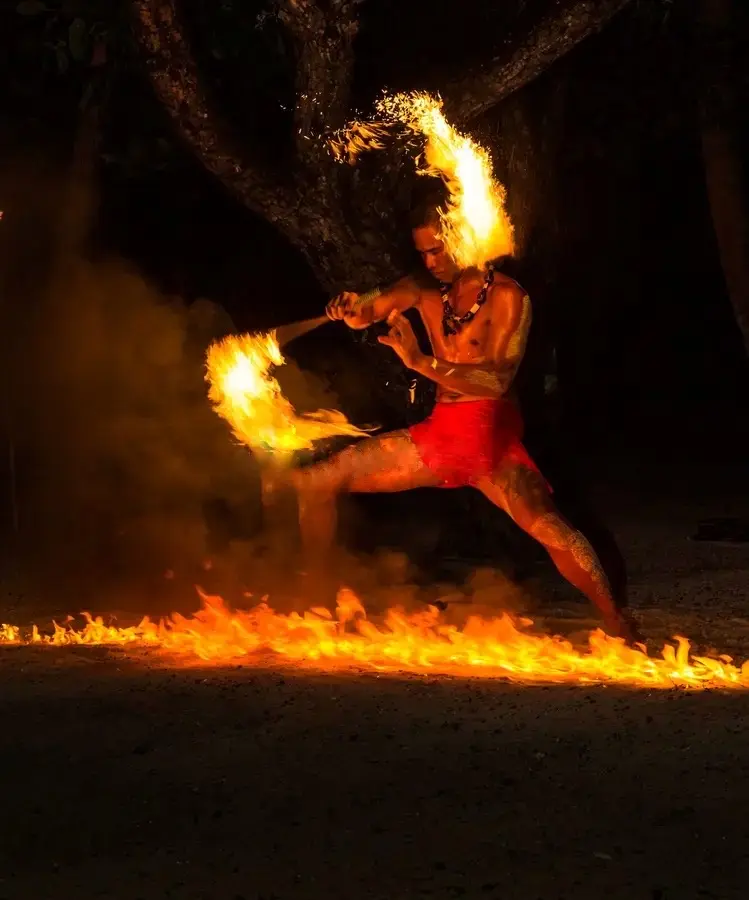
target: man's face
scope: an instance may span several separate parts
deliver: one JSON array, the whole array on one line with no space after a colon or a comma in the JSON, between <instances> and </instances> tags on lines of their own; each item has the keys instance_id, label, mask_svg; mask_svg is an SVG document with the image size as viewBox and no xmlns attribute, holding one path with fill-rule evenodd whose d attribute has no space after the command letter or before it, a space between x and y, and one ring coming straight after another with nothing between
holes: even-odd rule
<instances>
[{"instance_id":1,"label":"man's face","mask_svg":"<svg viewBox=\"0 0 749 900\"><path fill-rule=\"evenodd\" d=\"M451 283L458 274L458 268L448 254L435 226L425 225L413 230L413 238L415 246L421 257L428 271L437 279L442 282Z\"/></svg>"}]
</instances>

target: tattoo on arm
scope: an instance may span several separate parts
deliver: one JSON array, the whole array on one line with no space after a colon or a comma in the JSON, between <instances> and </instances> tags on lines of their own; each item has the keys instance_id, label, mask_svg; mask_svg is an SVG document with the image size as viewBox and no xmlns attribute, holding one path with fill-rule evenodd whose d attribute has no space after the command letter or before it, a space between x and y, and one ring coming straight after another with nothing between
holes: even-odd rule
<instances>
[{"instance_id":1,"label":"tattoo on arm","mask_svg":"<svg viewBox=\"0 0 749 900\"><path fill-rule=\"evenodd\" d=\"M421 369L422 373L441 386L459 393L492 398L501 396L508 391L512 383L515 371L515 365L509 362L502 364L461 364L433 358Z\"/></svg>"},{"instance_id":2,"label":"tattoo on arm","mask_svg":"<svg viewBox=\"0 0 749 900\"><path fill-rule=\"evenodd\" d=\"M466 381L479 387L483 387L494 391L498 394L503 394L510 388L514 375L515 367L510 364L506 364L492 369L488 369L481 367L474 367L465 375Z\"/></svg>"},{"instance_id":3,"label":"tattoo on arm","mask_svg":"<svg viewBox=\"0 0 749 900\"><path fill-rule=\"evenodd\" d=\"M503 373L502 368L486 364L469 364L453 363L435 358L427 359L427 364L421 367L420 371L432 380L449 390L481 397L497 397L506 392L512 380L512 372Z\"/></svg>"},{"instance_id":4,"label":"tattoo on arm","mask_svg":"<svg viewBox=\"0 0 749 900\"><path fill-rule=\"evenodd\" d=\"M492 390L500 391L501 387L499 379L496 373L487 371L475 370L467 373L465 377L467 381L480 387L486 387Z\"/></svg>"}]
</instances>

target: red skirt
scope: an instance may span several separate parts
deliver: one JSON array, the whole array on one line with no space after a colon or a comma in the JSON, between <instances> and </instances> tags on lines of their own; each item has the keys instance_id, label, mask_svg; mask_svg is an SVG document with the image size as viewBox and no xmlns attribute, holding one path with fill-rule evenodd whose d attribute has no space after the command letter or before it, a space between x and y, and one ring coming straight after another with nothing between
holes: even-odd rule
<instances>
[{"instance_id":1,"label":"red skirt","mask_svg":"<svg viewBox=\"0 0 749 900\"><path fill-rule=\"evenodd\" d=\"M432 413L426 420L411 427L409 431L424 464L440 478L440 487L453 488L474 485L482 478L489 476L508 463L523 465L539 473L538 468L522 443L524 427L522 416L514 403L505 399L479 399L474 401L454 402L438 402Z\"/></svg>"}]
</instances>

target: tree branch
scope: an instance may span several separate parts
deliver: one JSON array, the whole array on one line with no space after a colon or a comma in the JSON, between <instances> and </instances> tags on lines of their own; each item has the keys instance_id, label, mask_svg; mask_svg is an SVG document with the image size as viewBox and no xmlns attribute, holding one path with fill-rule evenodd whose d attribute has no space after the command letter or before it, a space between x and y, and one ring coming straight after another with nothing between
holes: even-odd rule
<instances>
[{"instance_id":1,"label":"tree branch","mask_svg":"<svg viewBox=\"0 0 749 900\"><path fill-rule=\"evenodd\" d=\"M134 34L157 96L175 121L183 136L207 167L238 195L248 207L276 224L285 221L298 204L290 182L249 163L235 148L232 140L217 123L201 84L197 66L177 14L175 0L132 0Z\"/></svg>"},{"instance_id":2,"label":"tree branch","mask_svg":"<svg viewBox=\"0 0 749 900\"><path fill-rule=\"evenodd\" d=\"M533 80L585 38L601 29L631 0L555 0L552 9L509 54L501 54L486 64L446 86L442 93L447 115L456 121L463 122L473 119Z\"/></svg>"},{"instance_id":3,"label":"tree branch","mask_svg":"<svg viewBox=\"0 0 749 900\"><path fill-rule=\"evenodd\" d=\"M345 124L348 112L352 73L354 62L353 42L358 30L357 8L362 0L329 0L324 11L322 0L278 0L278 14L293 42L296 58L296 110L295 121L297 150L301 161L310 166L318 167L323 156L330 157L325 142L328 135Z\"/></svg>"}]
</instances>

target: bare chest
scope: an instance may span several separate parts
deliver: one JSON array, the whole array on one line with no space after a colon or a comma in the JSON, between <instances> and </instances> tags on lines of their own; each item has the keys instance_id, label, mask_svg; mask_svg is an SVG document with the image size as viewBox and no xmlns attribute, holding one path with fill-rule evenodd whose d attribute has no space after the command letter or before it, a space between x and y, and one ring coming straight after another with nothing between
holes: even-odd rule
<instances>
[{"instance_id":1,"label":"bare chest","mask_svg":"<svg viewBox=\"0 0 749 900\"><path fill-rule=\"evenodd\" d=\"M480 363L485 361L491 330L492 302L491 298L483 305L472 320L464 324L456 334L445 336L443 328L443 308L441 296L437 290L423 292L419 307L419 311L430 339L433 351L436 356L447 361L459 363Z\"/></svg>"}]
</instances>

